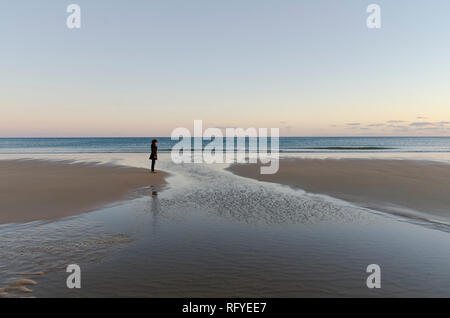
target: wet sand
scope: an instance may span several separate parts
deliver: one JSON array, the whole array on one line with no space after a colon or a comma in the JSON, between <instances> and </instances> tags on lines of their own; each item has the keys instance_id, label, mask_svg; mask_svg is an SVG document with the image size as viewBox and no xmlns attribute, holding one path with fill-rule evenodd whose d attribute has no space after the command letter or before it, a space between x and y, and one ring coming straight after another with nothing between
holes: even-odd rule
<instances>
[{"instance_id":1,"label":"wet sand","mask_svg":"<svg viewBox=\"0 0 450 318\"><path fill-rule=\"evenodd\" d=\"M295 188L299 188L312 193L323 194L348 201L364 207L382 211L417 217L429 218L446 222L450 222L450 164L427 161L401 160L355 159L281 159L279 171L273 175L260 175L260 164L235 164L228 169L238 175L259 180L287 185Z\"/></svg>"},{"instance_id":2,"label":"wet sand","mask_svg":"<svg viewBox=\"0 0 450 318\"><path fill-rule=\"evenodd\" d=\"M108 204L132 197L134 191L142 188L149 187L156 189L164 184L167 173L160 171L156 174L151 174L147 169L107 165L37 160L0 160L0 224L26 222L61 218L95 210Z\"/></svg>"}]
</instances>

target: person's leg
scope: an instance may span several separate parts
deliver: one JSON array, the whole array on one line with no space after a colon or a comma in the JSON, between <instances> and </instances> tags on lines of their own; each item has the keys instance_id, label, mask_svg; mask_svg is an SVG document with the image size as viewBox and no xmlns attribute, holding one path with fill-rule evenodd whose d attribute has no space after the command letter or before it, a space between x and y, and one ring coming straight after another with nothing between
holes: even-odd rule
<instances>
[{"instance_id":1,"label":"person's leg","mask_svg":"<svg viewBox=\"0 0 450 318\"><path fill-rule=\"evenodd\" d=\"M156 160L154 159L152 159L151 171L154 172L154 169Z\"/></svg>"}]
</instances>

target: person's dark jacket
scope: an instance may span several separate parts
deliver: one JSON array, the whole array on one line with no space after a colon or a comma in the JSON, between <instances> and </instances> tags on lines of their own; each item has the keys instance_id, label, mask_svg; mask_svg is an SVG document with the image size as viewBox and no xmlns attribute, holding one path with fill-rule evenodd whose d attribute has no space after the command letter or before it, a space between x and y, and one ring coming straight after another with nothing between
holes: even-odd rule
<instances>
[{"instance_id":1,"label":"person's dark jacket","mask_svg":"<svg viewBox=\"0 0 450 318\"><path fill-rule=\"evenodd\" d=\"M150 159L153 160L157 160L157 146L153 144L151 146L151 152Z\"/></svg>"}]
</instances>

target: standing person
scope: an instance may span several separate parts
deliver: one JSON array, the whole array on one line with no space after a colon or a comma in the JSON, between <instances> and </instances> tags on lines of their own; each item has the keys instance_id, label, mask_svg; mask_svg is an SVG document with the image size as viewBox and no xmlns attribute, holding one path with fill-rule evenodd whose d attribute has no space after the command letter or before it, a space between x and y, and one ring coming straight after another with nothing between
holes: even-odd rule
<instances>
[{"instance_id":1,"label":"standing person","mask_svg":"<svg viewBox=\"0 0 450 318\"><path fill-rule=\"evenodd\" d=\"M152 161L151 166L151 171L152 173L156 173L154 169L156 160L157 160L157 145L158 141L155 139L152 140L151 149L151 154L149 159Z\"/></svg>"}]
</instances>

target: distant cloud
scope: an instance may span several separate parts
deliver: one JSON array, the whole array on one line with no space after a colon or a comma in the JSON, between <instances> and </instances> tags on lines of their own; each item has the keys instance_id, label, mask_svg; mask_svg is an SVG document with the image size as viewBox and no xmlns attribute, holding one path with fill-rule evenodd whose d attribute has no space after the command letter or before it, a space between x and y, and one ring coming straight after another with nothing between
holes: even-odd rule
<instances>
[{"instance_id":1,"label":"distant cloud","mask_svg":"<svg viewBox=\"0 0 450 318\"><path fill-rule=\"evenodd\" d=\"M401 128L396 128L391 131L394 132L399 132L404 133L408 131L409 131L408 127L399 127Z\"/></svg>"},{"instance_id":2,"label":"distant cloud","mask_svg":"<svg viewBox=\"0 0 450 318\"><path fill-rule=\"evenodd\" d=\"M362 127L360 127L360 130L370 130L370 128Z\"/></svg>"},{"instance_id":3,"label":"distant cloud","mask_svg":"<svg viewBox=\"0 0 450 318\"><path fill-rule=\"evenodd\" d=\"M441 128L435 127L422 127L415 129L418 131L430 131L441 130Z\"/></svg>"},{"instance_id":4,"label":"distant cloud","mask_svg":"<svg viewBox=\"0 0 450 318\"><path fill-rule=\"evenodd\" d=\"M410 130L410 128L408 126L404 125L388 125L387 127L391 128L393 132L406 132Z\"/></svg>"},{"instance_id":5,"label":"distant cloud","mask_svg":"<svg viewBox=\"0 0 450 318\"><path fill-rule=\"evenodd\" d=\"M419 116L417 117L415 118L417 119L429 119L427 117Z\"/></svg>"},{"instance_id":6,"label":"distant cloud","mask_svg":"<svg viewBox=\"0 0 450 318\"><path fill-rule=\"evenodd\" d=\"M372 127L381 127L385 125L384 123L377 123L375 124L370 124L367 126Z\"/></svg>"},{"instance_id":7,"label":"distant cloud","mask_svg":"<svg viewBox=\"0 0 450 318\"><path fill-rule=\"evenodd\" d=\"M360 126L360 123L355 123L357 122L353 123L347 123L348 126Z\"/></svg>"},{"instance_id":8,"label":"distant cloud","mask_svg":"<svg viewBox=\"0 0 450 318\"><path fill-rule=\"evenodd\" d=\"M278 122L283 126L279 128L284 129L286 129L289 133L290 131L293 127L290 125L288 125L288 122L283 120L283 121Z\"/></svg>"},{"instance_id":9,"label":"distant cloud","mask_svg":"<svg viewBox=\"0 0 450 318\"><path fill-rule=\"evenodd\" d=\"M450 125L450 121L440 121L442 122L438 122L437 124L442 125Z\"/></svg>"},{"instance_id":10,"label":"distant cloud","mask_svg":"<svg viewBox=\"0 0 450 318\"><path fill-rule=\"evenodd\" d=\"M387 125L387 127L394 128L406 129L409 127L405 125L398 125L390 124L392 125Z\"/></svg>"},{"instance_id":11,"label":"distant cloud","mask_svg":"<svg viewBox=\"0 0 450 318\"><path fill-rule=\"evenodd\" d=\"M391 120L387 121L387 123L392 124L402 123L406 123L406 121L400 120Z\"/></svg>"},{"instance_id":12,"label":"distant cloud","mask_svg":"<svg viewBox=\"0 0 450 318\"><path fill-rule=\"evenodd\" d=\"M415 127L428 126L433 125L433 123L431 122L414 122L409 125L411 126L417 126Z\"/></svg>"}]
</instances>

